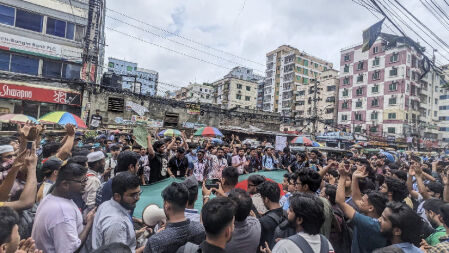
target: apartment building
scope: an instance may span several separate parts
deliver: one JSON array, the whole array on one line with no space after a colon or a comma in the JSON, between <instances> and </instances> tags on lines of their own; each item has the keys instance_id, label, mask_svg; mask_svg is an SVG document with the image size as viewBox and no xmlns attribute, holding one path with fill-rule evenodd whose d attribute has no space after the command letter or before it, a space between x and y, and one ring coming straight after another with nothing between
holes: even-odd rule
<instances>
[{"instance_id":1,"label":"apartment building","mask_svg":"<svg viewBox=\"0 0 449 253\"><path fill-rule=\"evenodd\" d=\"M214 103L214 88L211 84L205 83L201 84L197 83L191 83L186 87L184 87L177 91L176 92L175 99L187 102L202 103L210 104Z\"/></svg>"},{"instance_id":2,"label":"apartment building","mask_svg":"<svg viewBox=\"0 0 449 253\"><path fill-rule=\"evenodd\" d=\"M155 96L157 92L158 80L158 72L149 69L139 68L137 63L131 62L110 57L108 60L108 73L113 73L121 77L121 87L122 89L130 91L134 93L152 96Z\"/></svg>"},{"instance_id":3,"label":"apartment building","mask_svg":"<svg viewBox=\"0 0 449 253\"><path fill-rule=\"evenodd\" d=\"M423 72L419 65L423 58L422 52L423 48L408 38L382 33L373 45L368 51L362 52L362 44L341 49L339 94L338 109L338 124L350 132L363 133L368 135L399 138L412 137L436 139L437 135L435 124L438 117L439 77L430 71L424 78L419 79Z\"/></svg>"},{"instance_id":4,"label":"apartment building","mask_svg":"<svg viewBox=\"0 0 449 253\"><path fill-rule=\"evenodd\" d=\"M307 115L307 109L308 102L304 102L302 95L308 92L312 82L317 81L320 77L322 72L332 68L333 64L327 61L318 58L308 54L288 45L284 45L266 54L267 59L266 68L266 76L263 88L263 104L262 109L265 111L277 112L291 120L298 125L306 123L303 119L311 115Z\"/></svg>"},{"instance_id":5,"label":"apartment building","mask_svg":"<svg viewBox=\"0 0 449 253\"><path fill-rule=\"evenodd\" d=\"M448 86L447 83L449 83L449 65L444 65L446 66L442 66L443 71L442 75L442 79L440 81L440 90L438 118L439 133L438 137L441 143L441 147L447 147L449 144L449 90L446 88L442 88L443 85Z\"/></svg>"}]
</instances>

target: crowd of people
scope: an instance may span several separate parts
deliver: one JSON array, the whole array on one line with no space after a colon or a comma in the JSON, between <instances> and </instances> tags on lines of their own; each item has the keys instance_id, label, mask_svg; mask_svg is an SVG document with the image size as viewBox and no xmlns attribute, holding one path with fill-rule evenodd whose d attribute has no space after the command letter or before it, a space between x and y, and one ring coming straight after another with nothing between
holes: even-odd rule
<instances>
[{"instance_id":1,"label":"crowd of people","mask_svg":"<svg viewBox=\"0 0 449 253\"><path fill-rule=\"evenodd\" d=\"M68 123L65 127L65 134L61 138L37 125L19 125L17 135L0 138L0 252L155 252L160 253L279 252L342 252L366 253L371 252L449 252L449 158L444 156L422 157L413 154L402 156L392 161L380 152L367 155L349 152L342 155L326 154L316 151L291 153L289 146L280 151L265 142L255 147L243 144L237 136L230 136L229 141L218 144L208 139L195 143L183 133L180 137L164 138L151 134L147 136L146 148L142 147L133 135L110 132L99 133L95 138L87 137ZM134 212L144 185L157 183L168 178L176 178L161 192L162 208L147 202L148 215L137 219ZM283 171L283 182L275 182L260 171ZM242 174L249 174L246 187L236 187ZM202 203L200 210L196 209L198 202ZM200 190L202 199L198 199Z\"/></svg>"}]
</instances>

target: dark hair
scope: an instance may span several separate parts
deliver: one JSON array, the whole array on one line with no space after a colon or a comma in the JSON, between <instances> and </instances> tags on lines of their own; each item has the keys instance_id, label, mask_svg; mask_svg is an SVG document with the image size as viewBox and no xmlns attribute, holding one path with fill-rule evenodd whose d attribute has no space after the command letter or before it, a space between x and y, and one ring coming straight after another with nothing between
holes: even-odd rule
<instances>
[{"instance_id":1,"label":"dark hair","mask_svg":"<svg viewBox=\"0 0 449 253\"><path fill-rule=\"evenodd\" d=\"M440 209L445 203L443 200L435 198L431 198L431 199L426 200L423 205L424 210L431 211L437 214L442 214L440 213Z\"/></svg>"},{"instance_id":2,"label":"dark hair","mask_svg":"<svg viewBox=\"0 0 449 253\"><path fill-rule=\"evenodd\" d=\"M324 207L323 203L320 199L315 196L311 194L307 194L295 193L289 198L291 210L295 213L295 220L302 217L302 223L301 225L305 233L313 235L319 234L321 226L322 226L325 220L324 211Z\"/></svg>"},{"instance_id":3,"label":"dark hair","mask_svg":"<svg viewBox=\"0 0 449 253\"><path fill-rule=\"evenodd\" d=\"M42 156L45 158L49 157L53 154L57 153L57 152L62 145L58 142L49 142L44 145L42 149Z\"/></svg>"},{"instance_id":4,"label":"dark hair","mask_svg":"<svg viewBox=\"0 0 449 253\"><path fill-rule=\"evenodd\" d=\"M188 205L193 205L197 198L198 194L198 185L195 185L187 188L188 190Z\"/></svg>"},{"instance_id":5,"label":"dark hair","mask_svg":"<svg viewBox=\"0 0 449 253\"><path fill-rule=\"evenodd\" d=\"M230 199L225 197L217 197L207 202L203 207L201 211L201 216L203 225L205 229L207 236L217 237L232 221L234 217L235 213L235 206L234 202Z\"/></svg>"},{"instance_id":6,"label":"dark hair","mask_svg":"<svg viewBox=\"0 0 449 253\"><path fill-rule=\"evenodd\" d=\"M128 149L128 152L131 148L129 147L131 146L125 145L122 147L122 151L127 151Z\"/></svg>"},{"instance_id":7,"label":"dark hair","mask_svg":"<svg viewBox=\"0 0 449 253\"><path fill-rule=\"evenodd\" d=\"M157 151L157 150L165 144L163 141L155 141L153 144L153 149L156 153Z\"/></svg>"},{"instance_id":8,"label":"dark hair","mask_svg":"<svg viewBox=\"0 0 449 253\"><path fill-rule=\"evenodd\" d=\"M49 159L45 162L43 164L41 168L41 171L44 177L50 177L53 172L60 169L61 165L62 165L62 161L56 158L57 159Z\"/></svg>"},{"instance_id":9,"label":"dark hair","mask_svg":"<svg viewBox=\"0 0 449 253\"><path fill-rule=\"evenodd\" d=\"M423 224L421 217L408 206L404 203L396 202L389 202L386 207L390 209L391 213L388 218L391 222L393 228L397 228L401 229L401 237L402 241L407 242L414 244L418 244L421 240L421 236L419 232L422 228Z\"/></svg>"},{"instance_id":10,"label":"dark hair","mask_svg":"<svg viewBox=\"0 0 449 253\"><path fill-rule=\"evenodd\" d=\"M70 180L84 175L87 173L87 169L83 166L76 163L68 163L60 168L55 185L56 186L60 184L63 180Z\"/></svg>"},{"instance_id":11,"label":"dark hair","mask_svg":"<svg viewBox=\"0 0 449 253\"><path fill-rule=\"evenodd\" d=\"M440 194L440 198L443 194L444 187L440 182L434 181L431 181L425 185L429 188L429 190L433 192L438 193Z\"/></svg>"},{"instance_id":12,"label":"dark hair","mask_svg":"<svg viewBox=\"0 0 449 253\"><path fill-rule=\"evenodd\" d=\"M396 201L401 202L408 196L409 192L405 182L402 181L398 179L390 178L392 177L388 177L386 178L385 179L385 184L386 182L388 188L388 192L391 192L393 201Z\"/></svg>"},{"instance_id":13,"label":"dark hair","mask_svg":"<svg viewBox=\"0 0 449 253\"><path fill-rule=\"evenodd\" d=\"M290 148L288 147L284 147L283 152L285 153L289 153L290 152Z\"/></svg>"},{"instance_id":14,"label":"dark hair","mask_svg":"<svg viewBox=\"0 0 449 253\"><path fill-rule=\"evenodd\" d=\"M11 208L9 207L3 206L1 207L0 208L0 227L3 229L0 229L0 245L9 242L11 238L12 231L15 225L19 225L19 217L17 213Z\"/></svg>"},{"instance_id":15,"label":"dark hair","mask_svg":"<svg viewBox=\"0 0 449 253\"><path fill-rule=\"evenodd\" d=\"M256 174L249 176L247 180L247 181L252 183L257 186L266 181L266 178L264 176Z\"/></svg>"},{"instance_id":16,"label":"dark hair","mask_svg":"<svg viewBox=\"0 0 449 253\"><path fill-rule=\"evenodd\" d=\"M112 193L118 193L122 196L127 190L132 189L139 187L140 183L139 177L130 173L126 171L121 173L112 178Z\"/></svg>"},{"instance_id":17,"label":"dark hair","mask_svg":"<svg viewBox=\"0 0 449 253\"><path fill-rule=\"evenodd\" d=\"M399 179L405 181L403 182L407 181L407 172L406 172L402 170L391 170L392 174L397 176Z\"/></svg>"},{"instance_id":18,"label":"dark hair","mask_svg":"<svg viewBox=\"0 0 449 253\"><path fill-rule=\"evenodd\" d=\"M241 147L240 146L237 150L239 151L237 152L244 151L245 151L245 148Z\"/></svg>"},{"instance_id":19,"label":"dark hair","mask_svg":"<svg viewBox=\"0 0 449 253\"><path fill-rule=\"evenodd\" d=\"M80 165L85 166L85 165L88 160L89 159L85 156L72 156L72 157L68 159L67 163L75 163Z\"/></svg>"},{"instance_id":20,"label":"dark hair","mask_svg":"<svg viewBox=\"0 0 449 253\"><path fill-rule=\"evenodd\" d=\"M335 178L338 178L339 174L337 170L333 169L330 170L329 169L327 173L331 175Z\"/></svg>"},{"instance_id":21,"label":"dark hair","mask_svg":"<svg viewBox=\"0 0 449 253\"><path fill-rule=\"evenodd\" d=\"M187 188L185 184L174 182L173 182L163 190L161 194L163 200L169 203L173 206L174 211L179 212L184 212L187 202L188 204L189 197L189 193Z\"/></svg>"},{"instance_id":22,"label":"dark hair","mask_svg":"<svg viewBox=\"0 0 449 253\"><path fill-rule=\"evenodd\" d=\"M132 150L137 149L141 150L142 148L142 146L138 144L134 144L132 147Z\"/></svg>"},{"instance_id":23,"label":"dark hair","mask_svg":"<svg viewBox=\"0 0 449 253\"><path fill-rule=\"evenodd\" d=\"M182 147L178 147L177 149L177 153L184 154L185 153L185 149Z\"/></svg>"},{"instance_id":24,"label":"dark hair","mask_svg":"<svg viewBox=\"0 0 449 253\"><path fill-rule=\"evenodd\" d=\"M388 201L387 197L383 194L377 191L371 191L367 193L369 203L372 205L373 205L375 211L378 216L382 216L381 215L385 208Z\"/></svg>"},{"instance_id":25,"label":"dark hair","mask_svg":"<svg viewBox=\"0 0 449 253\"><path fill-rule=\"evenodd\" d=\"M449 203L444 203L440 208L440 213L442 217L443 221L446 226L449 226Z\"/></svg>"},{"instance_id":26,"label":"dark hair","mask_svg":"<svg viewBox=\"0 0 449 253\"><path fill-rule=\"evenodd\" d=\"M117 158L117 164L115 169L115 173L126 171L128 171L129 165L136 165L140 158L140 155L135 152L129 151L124 151L120 153Z\"/></svg>"},{"instance_id":27,"label":"dark hair","mask_svg":"<svg viewBox=\"0 0 449 253\"><path fill-rule=\"evenodd\" d=\"M318 190L321 184L322 179L318 172L312 169L307 168L303 168L296 173L298 173L298 177L301 182L302 185L308 185L310 191L315 192Z\"/></svg>"},{"instance_id":28,"label":"dark hair","mask_svg":"<svg viewBox=\"0 0 449 253\"><path fill-rule=\"evenodd\" d=\"M117 145L114 145L110 147L110 151L119 151L120 149L121 148Z\"/></svg>"},{"instance_id":29,"label":"dark hair","mask_svg":"<svg viewBox=\"0 0 449 253\"><path fill-rule=\"evenodd\" d=\"M73 149L72 153L72 157L77 156L87 156L90 152L91 151L85 148L77 147Z\"/></svg>"},{"instance_id":30,"label":"dark hair","mask_svg":"<svg viewBox=\"0 0 449 253\"><path fill-rule=\"evenodd\" d=\"M222 178L226 179L225 180L225 183L230 186L234 186L238 183L238 179L239 175L237 168L231 166L223 169L222 174Z\"/></svg>"},{"instance_id":31,"label":"dark hair","mask_svg":"<svg viewBox=\"0 0 449 253\"><path fill-rule=\"evenodd\" d=\"M278 184L272 181L268 181L268 180L257 186L257 190L260 194L262 198L266 197L272 202L279 202L280 196L280 190Z\"/></svg>"},{"instance_id":32,"label":"dark hair","mask_svg":"<svg viewBox=\"0 0 449 253\"><path fill-rule=\"evenodd\" d=\"M325 193L329 198L330 203L333 205L337 204L336 203L335 198L336 200L336 195L337 187L335 185L327 184L325 187Z\"/></svg>"},{"instance_id":33,"label":"dark hair","mask_svg":"<svg viewBox=\"0 0 449 253\"><path fill-rule=\"evenodd\" d=\"M237 188L232 190L231 191L227 197L234 201L236 205L235 220L238 221L244 221L248 216L251 210L252 206L252 200L250 196L246 191L242 189Z\"/></svg>"},{"instance_id":34,"label":"dark hair","mask_svg":"<svg viewBox=\"0 0 449 253\"><path fill-rule=\"evenodd\" d=\"M368 191L375 190L375 185L371 180L371 179L367 177L365 178L360 178L358 182L360 191L363 193L367 193Z\"/></svg>"},{"instance_id":35,"label":"dark hair","mask_svg":"<svg viewBox=\"0 0 449 253\"><path fill-rule=\"evenodd\" d=\"M130 253L132 252L130 248L126 244L117 242L115 242L105 245L102 246L98 248L94 251L91 253Z\"/></svg>"}]
</instances>

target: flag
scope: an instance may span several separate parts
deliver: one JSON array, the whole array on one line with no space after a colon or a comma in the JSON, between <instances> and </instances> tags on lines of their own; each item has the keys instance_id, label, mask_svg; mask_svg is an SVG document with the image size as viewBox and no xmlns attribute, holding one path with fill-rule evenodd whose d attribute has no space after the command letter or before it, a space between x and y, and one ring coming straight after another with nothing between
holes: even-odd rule
<instances>
[{"instance_id":1,"label":"flag","mask_svg":"<svg viewBox=\"0 0 449 253\"><path fill-rule=\"evenodd\" d=\"M362 52L369 50L374 43L381 32L382 25L385 19L385 18L371 26L367 29L363 31L363 41Z\"/></svg>"}]
</instances>

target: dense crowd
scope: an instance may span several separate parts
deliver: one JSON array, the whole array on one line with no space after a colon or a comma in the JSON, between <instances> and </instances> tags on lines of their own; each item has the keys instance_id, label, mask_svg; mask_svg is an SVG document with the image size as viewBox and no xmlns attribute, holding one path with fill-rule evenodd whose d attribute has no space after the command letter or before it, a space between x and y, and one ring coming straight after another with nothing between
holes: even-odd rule
<instances>
[{"instance_id":1,"label":"dense crowd","mask_svg":"<svg viewBox=\"0 0 449 253\"><path fill-rule=\"evenodd\" d=\"M402 155L390 159L383 153L361 154L348 151L342 154L324 154L316 150L292 153L289 146L278 152L267 142L255 147L241 142L237 136L230 136L227 141L218 143L208 138L194 141L183 133L180 137L164 138L150 133L147 138L147 148L142 147L133 135L114 132L100 132L94 137L88 137L67 124L62 138L51 132L44 132L41 126L25 124L19 127L16 135L0 138L0 252L165 252L169 253L198 252L265 252L342 252L449 252L449 159L443 155L428 156ZM141 219L135 217L135 208L142 192L141 186L155 183L177 177L161 193L162 207L147 202ZM283 171L283 182L276 182L261 171ZM245 187L238 186L240 175L249 174ZM202 203L201 210L196 209L198 202Z\"/></svg>"}]
</instances>

